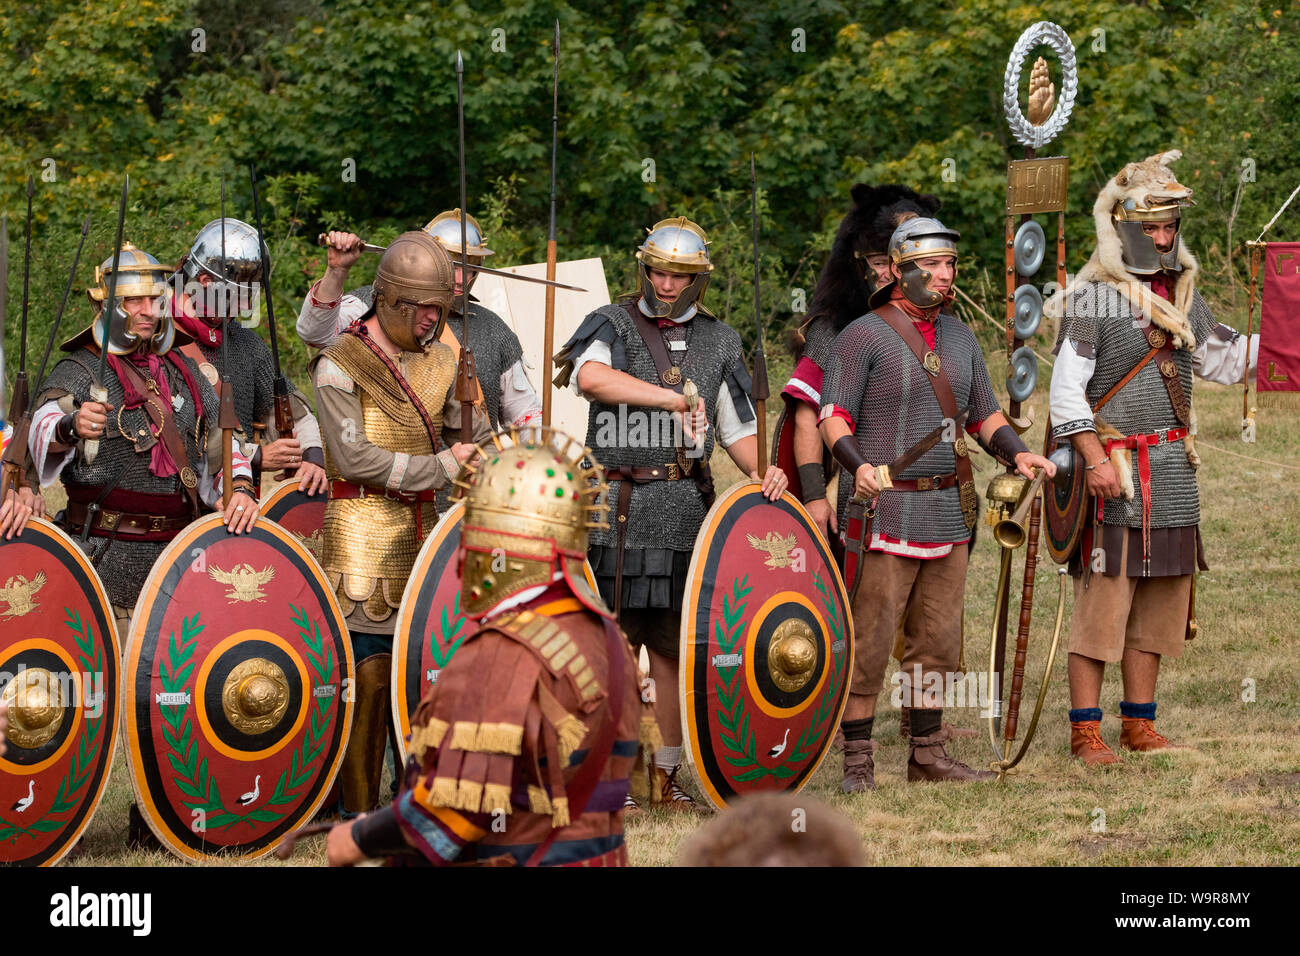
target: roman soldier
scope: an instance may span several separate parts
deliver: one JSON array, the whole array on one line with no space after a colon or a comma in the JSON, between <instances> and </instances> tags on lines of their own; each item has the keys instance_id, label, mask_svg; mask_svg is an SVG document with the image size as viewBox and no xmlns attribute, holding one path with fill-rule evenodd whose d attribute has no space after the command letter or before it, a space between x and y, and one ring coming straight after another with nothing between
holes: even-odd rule
<instances>
[{"instance_id":1,"label":"roman soldier","mask_svg":"<svg viewBox=\"0 0 1300 956\"><path fill-rule=\"evenodd\" d=\"M826 477L823 465L824 450L817 423L821 405L821 391L827 358L834 339L855 319L869 312L868 299L873 290L891 281L888 241L901 221L909 216L934 216L940 208L939 198L899 185L871 186L857 183L851 192L854 205L840 224L828 258L812 295L810 311L794 337L795 369L782 394L788 419L793 421L793 446L802 502L828 539L838 527L826 496Z\"/></svg>"},{"instance_id":2,"label":"roman soldier","mask_svg":"<svg viewBox=\"0 0 1300 956\"><path fill-rule=\"evenodd\" d=\"M221 273L223 256L221 219L205 224L171 280L186 291L174 288L170 307L176 322L194 341L180 346L215 387L223 372L233 388L233 404L240 426L241 448L252 464L257 485L263 471L287 470L302 480L301 489L310 496L325 490L324 456L318 424L302 394L291 387L290 400L294 418L294 437L279 437L274 426L274 363L270 350L258 334L236 320L252 310L262 278L262 253L256 229L241 220L226 218L224 232L225 276ZM220 371L223 335L230 336L225 354L226 367Z\"/></svg>"},{"instance_id":3,"label":"roman soldier","mask_svg":"<svg viewBox=\"0 0 1300 956\"><path fill-rule=\"evenodd\" d=\"M437 521L436 494L451 483L475 447L460 441L461 410L454 396L456 361L451 349L434 338L453 296L453 263L444 247L424 231L401 234L382 255L375 278L373 305L313 360L311 367L323 435L329 499L324 520L322 563L347 618L357 662L357 720L340 773L341 805L347 815L369 810L378 804L389 705L388 687L395 614L423 539ZM475 410L475 439L491 434L487 419Z\"/></svg>"},{"instance_id":4,"label":"roman soldier","mask_svg":"<svg viewBox=\"0 0 1300 956\"><path fill-rule=\"evenodd\" d=\"M963 600L970 539L975 522L977 502L966 443L957 426L964 413L966 431L997 456L1031 477L1035 466L1055 469L1045 459L1028 451L1000 411L975 333L949 312L958 258L957 233L931 217L914 217L898 225L889 242L891 280L871 293L870 312L852 321L831 345L822 391L821 434L841 468L839 512L844 515L849 498L875 499L863 541L847 543L861 548L861 583L854 601L855 671L841 725L845 739L843 791L874 790L873 715L897 628L904 629L902 701L910 708L909 781L985 779L993 774L973 770L947 753L941 709L922 686L912 687L914 668L947 681L959 670ZM951 431L881 489L875 468L898 459L946 423Z\"/></svg>"},{"instance_id":5,"label":"roman soldier","mask_svg":"<svg viewBox=\"0 0 1300 956\"><path fill-rule=\"evenodd\" d=\"M594 530L588 554L602 596L615 610L632 643L648 650L651 678L665 691L658 694L656 714L666 745L654 755L650 799L676 809L695 809L695 801L677 782L682 746L678 674L680 615L694 543L714 496L709 460L716 442L723 447L745 476L758 479L756 415L750 397L751 383L738 333L704 309L702 298L712 270L705 231L683 216L658 222L637 251L640 292L591 312L559 353L556 386L569 384L590 403L587 443L607 472L610 501L617 503L614 527ZM763 476L763 491L776 500L788 486L784 473L773 465ZM699 395L694 407L687 407L686 385ZM671 434L674 415L680 440Z\"/></svg>"},{"instance_id":6,"label":"roman soldier","mask_svg":"<svg viewBox=\"0 0 1300 956\"><path fill-rule=\"evenodd\" d=\"M113 257L96 269L95 285L87 291L96 311L93 323L61 346L68 354L49 374L36 400L28 444L41 487L61 479L68 496L67 507L56 519L71 536L80 537L112 601L123 641L134 603L155 560L173 537L205 509L219 507L221 492L222 433L216 425L218 402L211 385L176 346L187 339L161 307L168 273L157 259L127 242L120 251L114 308L104 315ZM239 533L251 526L258 512L249 462L235 447L233 493L224 514L229 531ZM109 398L104 402L91 400L91 388L98 374L99 342L106 339L108 351L104 385ZM86 441L98 441L98 454L86 455Z\"/></svg>"},{"instance_id":7,"label":"roman soldier","mask_svg":"<svg viewBox=\"0 0 1300 956\"><path fill-rule=\"evenodd\" d=\"M456 357L466 334L465 299L469 299L469 344L472 348L484 407L494 430L541 423L541 403L528 378L518 337L499 315L481 305L469 294L477 275L471 268L495 253L486 246L482 231L474 216L466 216L466 256L471 267L467 283L461 275L461 220L459 208L439 213L423 229L443 245L452 256L454 267L454 301L438 331L438 340L449 346ZM320 348L329 345L337 335L370 307L374 290L366 286L345 295L343 291L348 271L362 255L363 241L354 234L334 231L327 234L327 272L309 291L298 317L297 330L307 343Z\"/></svg>"},{"instance_id":8,"label":"roman soldier","mask_svg":"<svg viewBox=\"0 0 1300 956\"><path fill-rule=\"evenodd\" d=\"M480 448L482 463L467 474L464 527L459 555L462 609L479 623L427 692L413 718L406 777L399 797L392 805L331 830L327 849L332 866L385 856L433 864L626 866L622 813L632 765L640 747L657 745L655 722L640 697L636 662L609 609L589 587L583 570L589 528L604 527L604 506L592 503L602 490L599 466L585 461L583 446L555 431L540 429L512 435L513 447Z\"/></svg>"},{"instance_id":9,"label":"roman soldier","mask_svg":"<svg viewBox=\"0 0 1300 956\"><path fill-rule=\"evenodd\" d=\"M1102 189L1093 208L1098 240L1094 253L1055 307L1062 310L1050 395L1054 437L1070 439L1086 473L1090 518L1069 569L1077 578L1069 644L1071 751L1087 765L1108 764L1119 759L1100 737L1100 695L1105 664L1120 661L1123 675L1121 748L1133 751L1161 750L1172 745L1154 728L1156 680L1162 658L1180 656L1194 623L1190 623L1194 573L1206 569L1201 542L1191 399L1193 375L1225 384L1240 383L1255 365L1258 343L1217 322L1196 287L1198 264L1180 235L1182 207L1190 203L1191 190L1179 183L1168 165L1182 155L1175 149L1128 165Z\"/></svg>"}]
</instances>

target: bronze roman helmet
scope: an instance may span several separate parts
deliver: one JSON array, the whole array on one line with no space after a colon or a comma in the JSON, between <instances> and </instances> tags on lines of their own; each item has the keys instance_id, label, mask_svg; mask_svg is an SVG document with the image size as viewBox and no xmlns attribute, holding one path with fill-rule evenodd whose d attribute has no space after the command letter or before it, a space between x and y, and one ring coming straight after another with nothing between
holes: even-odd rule
<instances>
[{"instance_id":1,"label":"bronze roman helmet","mask_svg":"<svg viewBox=\"0 0 1300 956\"><path fill-rule=\"evenodd\" d=\"M607 504L597 502L606 489L602 470L586 447L569 436L549 428L530 428L509 433L512 445L479 448L477 464L466 466L456 483L466 498L460 555L463 609L470 618L482 618L491 608L529 588L548 585L561 573L575 594L589 606L601 603L586 580L584 568L590 528L606 528Z\"/></svg>"},{"instance_id":2,"label":"bronze roman helmet","mask_svg":"<svg viewBox=\"0 0 1300 956\"><path fill-rule=\"evenodd\" d=\"M380 260L373 285L375 313L386 335L404 351L421 352L425 343L417 340L415 332L416 306L438 305L442 313L432 333L426 337L426 342L436 340L452 302L453 282L452 261L444 246L427 232L417 230L401 234L387 248Z\"/></svg>"},{"instance_id":3,"label":"bronze roman helmet","mask_svg":"<svg viewBox=\"0 0 1300 956\"><path fill-rule=\"evenodd\" d=\"M107 346L110 354L123 355L133 352L141 345L139 337L130 331L126 313L122 306L122 299L141 297L158 299L168 292L167 277L169 270L153 256L125 240L118 256L118 275L112 312L106 317L105 308L113 266L112 255L96 268L94 284L86 289L96 313L92 325L63 344L64 351L71 351L81 345L97 345L104 340L103 323L108 320ZM164 354L173 346L177 329L168 309L159 302L153 307L159 321L146 347L158 354Z\"/></svg>"},{"instance_id":4,"label":"bronze roman helmet","mask_svg":"<svg viewBox=\"0 0 1300 956\"><path fill-rule=\"evenodd\" d=\"M644 312L653 317L682 321L694 315L697 308L703 309L701 301L713 267L709 259L707 235L699 225L682 216L657 222L637 251L641 297L639 305ZM693 275L694 279L683 290L673 303L664 303L657 296L649 276L650 269L677 274Z\"/></svg>"}]
</instances>

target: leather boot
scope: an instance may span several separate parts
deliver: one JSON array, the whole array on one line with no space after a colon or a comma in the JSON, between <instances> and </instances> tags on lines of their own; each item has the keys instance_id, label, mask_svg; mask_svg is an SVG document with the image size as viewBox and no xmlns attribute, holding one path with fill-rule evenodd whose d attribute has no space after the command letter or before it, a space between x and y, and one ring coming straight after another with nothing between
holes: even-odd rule
<instances>
[{"instance_id":1,"label":"leather boot","mask_svg":"<svg viewBox=\"0 0 1300 956\"><path fill-rule=\"evenodd\" d=\"M1153 721L1149 719L1121 717L1122 722L1121 747L1128 750L1141 752L1168 749L1185 749L1180 745L1172 744L1168 739L1154 730Z\"/></svg>"},{"instance_id":2,"label":"leather boot","mask_svg":"<svg viewBox=\"0 0 1300 956\"><path fill-rule=\"evenodd\" d=\"M1102 765L1120 762L1120 758L1105 744L1100 735L1100 721L1079 721L1071 723L1071 751L1073 756L1080 759L1085 765Z\"/></svg>"},{"instance_id":3,"label":"leather boot","mask_svg":"<svg viewBox=\"0 0 1300 956\"><path fill-rule=\"evenodd\" d=\"M355 683L356 693L353 728L341 763L338 780L341 797L341 808L344 818L376 809L380 804L380 791L389 720L391 669L391 654L376 654L366 658L357 665Z\"/></svg>"},{"instance_id":4,"label":"leather boot","mask_svg":"<svg viewBox=\"0 0 1300 956\"><path fill-rule=\"evenodd\" d=\"M970 781L994 779L994 772L975 770L947 754L944 745L951 735L948 730L942 728L939 732L928 737L910 737L911 751L908 764L908 782L929 781Z\"/></svg>"},{"instance_id":5,"label":"leather boot","mask_svg":"<svg viewBox=\"0 0 1300 956\"><path fill-rule=\"evenodd\" d=\"M841 790L846 793L871 791L875 789L874 774L874 755L877 744L875 740L846 740L844 752L844 772Z\"/></svg>"}]
</instances>

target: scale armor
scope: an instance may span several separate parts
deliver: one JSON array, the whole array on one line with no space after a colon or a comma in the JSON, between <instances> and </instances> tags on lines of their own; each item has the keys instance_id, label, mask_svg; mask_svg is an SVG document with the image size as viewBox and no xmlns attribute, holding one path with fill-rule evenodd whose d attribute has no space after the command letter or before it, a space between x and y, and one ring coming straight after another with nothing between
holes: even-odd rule
<instances>
[{"instance_id":1,"label":"scale armor","mask_svg":"<svg viewBox=\"0 0 1300 956\"><path fill-rule=\"evenodd\" d=\"M399 605L422 541L413 518L413 507L420 508L420 525L426 532L436 524L437 510L433 501L415 506L379 495L350 499L330 499L323 523L322 565L347 617L360 605L368 619L378 624L388 621ZM322 353L353 379L361 396L364 436L372 445L414 456L432 454L442 449L435 448L421 419L386 368L355 335L342 335ZM444 400L454 381L455 366L448 348L435 347L406 361L407 381L422 396L437 434L441 431ZM329 449L334 436L325 436L326 473L330 480L344 479Z\"/></svg>"},{"instance_id":2,"label":"scale armor","mask_svg":"<svg viewBox=\"0 0 1300 956\"><path fill-rule=\"evenodd\" d=\"M1145 334L1149 325L1138 322L1130 302L1105 283L1083 283L1068 299L1055 346L1058 350L1067 336L1076 347L1089 346L1097 356L1096 368L1085 392L1090 405L1097 402L1151 349ZM1199 499L1195 470L1188 458L1183 441L1149 447L1152 494L1150 528L1186 527L1199 524ZM1159 429L1180 427L1155 361L1149 363L1097 413L1099 417L1125 435L1151 433ZM1141 528L1143 511L1140 493L1131 500L1120 498L1105 501L1103 524ZM1188 317L1198 347L1209 337L1217 322L1199 293L1194 291ZM1192 396L1192 352L1177 348L1173 354L1185 396ZM1054 432L1058 437L1093 428L1091 423L1070 422L1055 427ZM1133 488L1140 488L1137 453L1130 455Z\"/></svg>"},{"instance_id":3,"label":"scale armor","mask_svg":"<svg viewBox=\"0 0 1300 956\"><path fill-rule=\"evenodd\" d=\"M61 472L60 479L64 485L102 486L116 480L115 489L150 494L184 495L178 475L162 479L149 471L150 450L157 440L152 437L151 423L143 407L122 411L121 422L129 433L145 430L140 452L118 429L117 412L109 412L107 432L100 440L99 454L90 466L78 452ZM86 547L113 604L132 608L155 560L166 546L166 541L135 541L90 535ZM86 349L58 362L44 383L34 408L65 393L87 402L98 358ZM196 409L182 375L168 362L163 363L171 394L184 396L185 402L175 414L176 425L185 442L189 466L200 475L205 461L206 421L202 424L196 441ZM214 416L218 403L214 390L187 357L182 356L200 389L204 409ZM111 368L107 368L104 383L110 405L123 409L123 387Z\"/></svg>"},{"instance_id":4,"label":"scale armor","mask_svg":"<svg viewBox=\"0 0 1300 956\"><path fill-rule=\"evenodd\" d=\"M836 340L829 360L822 392L822 405L834 404L854 416L854 436L867 461L877 466L895 460L945 420L928 375L901 337L873 312L851 323ZM971 534L963 519L957 486L932 491L883 493L879 499L871 532L914 542L934 543L967 541ZM981 422L1000 409L974 332L952 315L938 315L939 354L959 411L970 408L968 423ZM895 478L909 479L954 473L955 457L951 443L940 442ZM854 477L840 469L838 513L845 515ZM969 447L975 440L965 435Z\"/></svg>"}]
</instances>

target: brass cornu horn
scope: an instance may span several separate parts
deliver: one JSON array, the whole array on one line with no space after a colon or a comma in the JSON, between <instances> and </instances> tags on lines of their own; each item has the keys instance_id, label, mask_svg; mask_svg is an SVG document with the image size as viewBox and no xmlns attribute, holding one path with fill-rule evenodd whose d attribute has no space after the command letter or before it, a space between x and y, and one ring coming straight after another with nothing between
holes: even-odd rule
<instances>
[{"instance_id":1,"label":"brass cornu horn","mask_svg":"<svg viewBox=\"0 0 1300 956\"><path fill-rule=\"evenodd\" d=\"M1046 478L1046 471L1041 469L1022 495L1020 502L1012 515L997 522L993 530L993 537L1003 549L1014 550L1023 546L1027 538L1026 520L1033 502Z\"/></svg>"}]
</instances>

